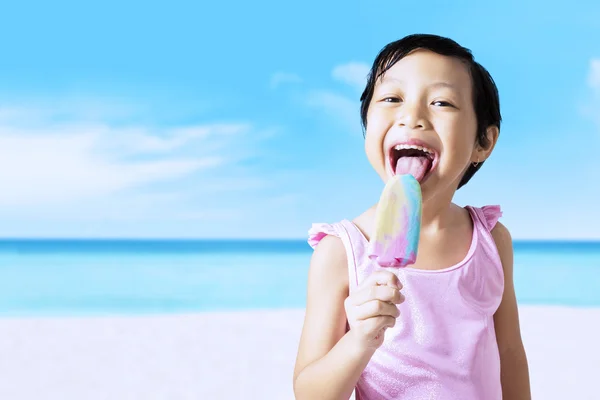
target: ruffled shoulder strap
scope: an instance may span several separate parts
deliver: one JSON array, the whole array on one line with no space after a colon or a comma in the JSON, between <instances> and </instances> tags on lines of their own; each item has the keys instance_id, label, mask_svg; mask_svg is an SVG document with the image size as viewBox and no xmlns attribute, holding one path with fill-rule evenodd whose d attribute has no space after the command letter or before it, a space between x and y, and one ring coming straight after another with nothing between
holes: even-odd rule
<instances>
[{"instance_id":1,"label":"ruffled shoulder strap","mask_svg":"<svg viewBox=\"0 0 600 400\"><path fill-rule=\"evenodd\" d=\"M488 205L481 207L467 206L466 208L471 211L471 213L476 219L476 220L481 227L483 229L490 233L497 223L499 219L503 214L499 205Z\"/></svg>"},{"instance_id":2,"label":"ruffled shoulder strap","mask_svg":"<svg viewBox=\"0 0 600 400\"><path fill-rule=\"evenodd\" d=\"M488 205L481 207L467 207L471 213L474 222L473 233L473 242L477 243L472 260L475 260L474 264L481 268L479 273L485 273L486 288L484 291L493 290L498 294L498 305L500 300L504 283L504 272L502 263L496 243L492 231L497 224L499 219L503 214L499 205Z\"/></svg>"},{"instance_id":3,"label":"ruffled shoulder strap","mask_svg":"<svg viewBox=\"0 0 600 400\"><path fill-rule=\"evenodd\" d=\"M339 232L340 227L336 224L322 223L313 223L311 227L308 231L308 244L314 249L317 245L325 236L330 235L334 236L339 237L341 236Z\"/></svg>"},{"instance_id":4,"label":"ruffled shoulder strap","mask_svg":"<svg viewBox=\"0 0 600 400\"><path fill-rule=\"evenodd\" d=\"M503 214L499 205L487 205L482 207L481 206L481 210L488 229L490 232L494 228L499 219Z\"/></svg>"},{"instance_id":5,"label":"ruffled shoulder strap","mask_svg":"<svg viewBox=\"0 0 600 400\"><path fill-rule=\"evenodd\" d=\"M357 247L352 231L349 231L348 226L349 222L344 220L338 223L328 224L330 223L313 223L308 232L308 244L314 249L325 236L330 235L340 238L345 248L348 262L349 281L351 290L358 284L357 277L357 263L361 255L359 251L361 247Z\"/></svg>"},{"instance_id":6,"label":"ruffled shoulder strap","mask_svg":"<svg viewBox=\"0 0 600 400\"><path fill-rule=\"evenodd\" d=\"M491 232L502 215L502 211L498 205L478 207L469 206L465 207L470 210L475 216L482 228L489 232Z\"/></svg>"}]
</instances>

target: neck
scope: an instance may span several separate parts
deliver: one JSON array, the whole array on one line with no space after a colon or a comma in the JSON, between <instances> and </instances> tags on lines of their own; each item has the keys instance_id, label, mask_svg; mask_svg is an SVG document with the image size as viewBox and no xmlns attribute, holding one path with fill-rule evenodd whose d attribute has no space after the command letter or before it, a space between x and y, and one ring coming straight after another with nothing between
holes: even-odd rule
<instances>
[{"instance_id":1,"label":"neck","mask_svg":"<svg viewBox=\"0 0 600 400\"><path fill-rule=\"evenodd\" d=\"M449 225L452 219L452 200L454 191L448 191L448 193L441 193L432 198L424 199L422 214L422 225L421 229L428 232L435 232Z\"/></svg>"}]
</instances>

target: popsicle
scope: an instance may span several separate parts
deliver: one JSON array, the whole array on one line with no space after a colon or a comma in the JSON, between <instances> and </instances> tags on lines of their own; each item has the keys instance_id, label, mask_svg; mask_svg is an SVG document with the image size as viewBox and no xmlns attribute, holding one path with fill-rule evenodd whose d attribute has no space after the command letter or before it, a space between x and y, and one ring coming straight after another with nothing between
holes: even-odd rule
<instances>
[{"instance_id":1,"label":"popsicle","mask_svg":"<svg viewBox=\"0 0 600 400\"><path fill-rule=\"evenodd\" d=\"M387 183L381 195L376 212L375 230L371 236L368 248L368 256L382 267L402 267L412 264L416 261L421 226L422 204L422 197L420 183L410 174L394 175Z\"/></svg>"}]
</instances>

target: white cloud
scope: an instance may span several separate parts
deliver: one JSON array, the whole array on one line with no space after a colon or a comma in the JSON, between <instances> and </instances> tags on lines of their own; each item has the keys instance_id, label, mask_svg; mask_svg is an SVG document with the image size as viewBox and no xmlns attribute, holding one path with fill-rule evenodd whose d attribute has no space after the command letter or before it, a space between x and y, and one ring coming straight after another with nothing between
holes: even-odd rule
<instances>
[{"instance_id":1,"label":"white cloud","mask_svg":"<svg viewBox=\"0 0 600 400\"><path fill-rule=\"evenodd\" d=\"M276 88L282 84L287 83L301 83L302 79L299 75L291 73L279 72L273 74L271 78L270 85L271 88Z\"/></svg>"},{"instance_id":2,"label":"white cloud","mask_svg":"<svg viewBox=\"0 0 600 400\"><path fill-rule=\"evenodd\" d=\"M107 123L90 122L88 112L78 119L73 113L69 116L73 120L67 121L60 117L65 112L60 108L33 108L30 113L23 107L0 108L0 206L7 212L17 210L31 212L34 208L46 210L47 215L69 209L74 212L75 208L92 212L88 205L94 204L97 210L110 204L115 209L132 204L140 193L136 192L152 185L166 183L200 173L204 173L233 160L223 149L250 131L251 127L246 124L217 124L186 126L162 129L154 129L142 126L118 126ZM146 199L166 201L160 193L145 194Z\"/></svg>"},{"instance_id":3,"label":"white cloud","mask_svg":"<svg viewBox=\"0 0 600 400\"><path fill-rule=\"evenodd\" d=\"M127 155L141 153L152 153L156 154L173 152L195 143L205 146L204 152L208 153L206 148L209 144L226 143L234 136L250 131L250 126L246 124L213 124L207 125L178 127L155 131L142 127L112 129L108 127L101 127L97 130L106 137L99 146L116 154Z\"/></svg>"},{"instance_id":4,"label":"white cloud","mask_svg":"<svg viewBox=\"0 0 600 400\"><path fill-rule=\"evenodd\" d=\"M590 87L600 93L600 59L592 59L590 62L590 70L588 76L588 83Z\"/></svg>"},{"instance_id":5,"label":"white cloud","mask_svg":"<svg viewBox=\"0 0 600 400\"><path fill-rule=\"evenodd\" d=\"M84 97L77 97L72 96L63 98L10 99L10 101L3 100L0 104L0 124L8 126L46 127L50 123L92 121L111 121L121 119L129 119L136 114L144 111L142 107L133 105L118 98L113 98L101 100Z\"/></svg>"},{"instance_id":6,"label":"white cloud","mask_svg":"<svg viewBox=\"0 0 600 400\"><path fill-rule=\"evenodd\" d=\"M352 62L344 64L335 67L332 72L332 77L337 80L347 84L362 92L365 87L367 78L370 68L367 64L358 62Z\"/></svg>"},{"instance_id":7,"label":"white cloud","mask_svg":"<svg viewBox=\"0 0 600 400\"><path fill-rule=\"evenodd\" d=\"M147 107L123 104L123 108L103 105L102 101L78 102L69 99L52 102L37 99L29 102L18 99L8 102L0 98L0 221L0 237L166 237L227 235L248 219L259 218L256 210L270 209L270 197L280 195L277 181L282 181L267 168L271 162L269 140L279 140L281 130L277 127L258 128L252 124L233 122L163 126L145 122L155 120ZM249 225L242 229L254 229Z\"/></svg>"},{"instance_id":8,"label":"white cloud","mask_svg":"<svg viewBox=\"0 0 600 400\"><path fill-rule=\"evenodd\" d=\"M117 192L155 182L174 179L221 164L224 160L217 155L184 156L162 155L158 157L148 157L152 151L166 151L171 147L193 141L196 137L175 132L166 132L164 140L154 137L140 129L132 131L115 129L106 126L96 127L66 127L56 131L36 131L5 128L0 128L0 206L42 204L80 201ZM202 127L201 131L211 130L209 127Z\"/></svg>"},{"instance_id":9,"label":"white cloud","mask_svg":"<svg viewBox=\"0 0 600 400\"><path fill-rule=\"evenodd\" d=\"M592 121L600 128L600 59L596 58L597 59L591 59L589 63L589 67L587 79L587 83L590 90L590 95L585 98L580 107L581 113Z\"/></svg>"},{"instance_id":10,"label":"white cloud","mask_svg":"<svg viewBox=\"0 0 600 400\"><path fill-rule=\"evenodd\" d=\"M309 106L316 108L325 113L326 115L346 128L353 130L360 129L359 121L360 104L358 101L354 101L347 97L334 92L324 91L314 91L309 94L307 100Z\"/></svg>"},{"instance_id":11,"label":"white cloud","mask_svg":"<svg viewBox=\"0 0 600 400\"><path fill-rule=\"evenodd\" d=\"M360 122L360 102L357 95L352 98L346 95L330 90L316 90L309 93L307 97L307 104L311 107L318 109L326 114L331 119L351 132L355 132L361 129ZM357 62L351 62L337 66L332 70L331 74L333 78L350 86L361 93L366 83L366 77L369 71L369 65Z\"/></svg>"}]
</instances>

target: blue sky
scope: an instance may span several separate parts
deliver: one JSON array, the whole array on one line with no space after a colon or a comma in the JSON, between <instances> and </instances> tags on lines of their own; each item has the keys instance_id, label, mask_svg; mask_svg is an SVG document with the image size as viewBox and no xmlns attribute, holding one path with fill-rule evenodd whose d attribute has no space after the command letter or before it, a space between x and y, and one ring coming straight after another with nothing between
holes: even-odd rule
<instances>
[{"instance_id":1,"label":"blue sky","mask_svg":"<svg viewBox=\"0 0 600 400\"><path fill-rule=\"evenodd\" d=\"M409 4L397 1L384 3L307 1L296 4L263 1L228 3L179 1L159 3L105 1L96 5L72 1L14 2L3 8L0 26L2 56L0 75L0 237L271 237L304 238L311 222L352 218L378 200L383 185L366 161L358 115L359 99L367 66L384 45L409 33L424 32L445 35L472 49L477 59L491 72L499 87L504 120L498 145L488 163L456 197L458 205L500 204L505 212L502 220L516 238L600 238L599 184L600 158L594 154L600 146L600 7L592 1L555 5L540 1L487 4L477 2Z\"/></svg>"}]
</instances>

